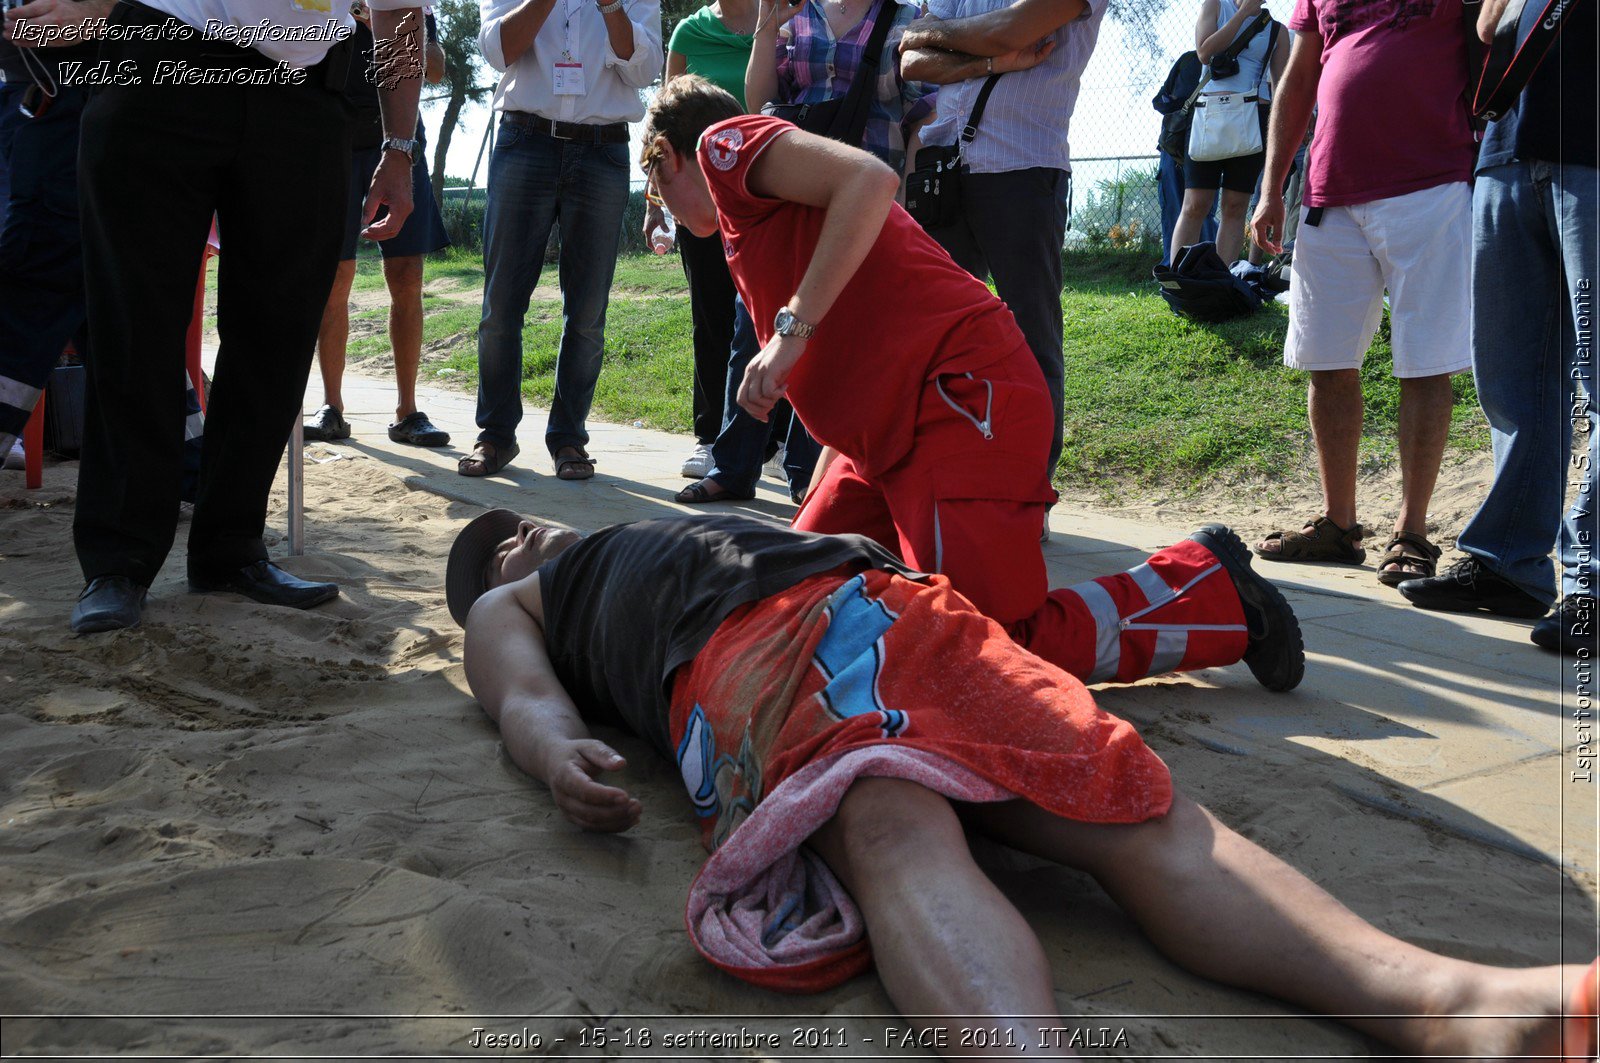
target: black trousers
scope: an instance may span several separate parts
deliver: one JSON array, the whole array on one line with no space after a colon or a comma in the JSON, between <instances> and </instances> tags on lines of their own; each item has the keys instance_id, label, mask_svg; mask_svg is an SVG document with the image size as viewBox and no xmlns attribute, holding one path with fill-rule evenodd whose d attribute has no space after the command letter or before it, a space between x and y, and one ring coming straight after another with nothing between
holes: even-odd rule
<instances>
[{"instance_id":1,"label":"black trousers","mask_svg":"<svg viewBox=\"0 0 1600 1063\"><path fill-rule=\"evenodd\" d=\"M221 240L218 292L220 346L210 400L189 547L190 572L221 572L267 557L262 539L268 495L302 400L321 315L336 267L344 219L349 149L347 107L314 67L303 85L153 85L160 59L217 67L267 65L259 53L191 36L186 40L107 42L102 58L135 64L143 82L98 90L84 112L79 161L79 184L90 333L97 338L88 362L86 419L74 537L84 576L121 575L149 586L175 540L182 469L185 338L213 211Z\"/></svg>"},{"instance_id":2,"label":"black trousers","mask_svg":"<svg viewBox=\"0 0 1600 1063\"><path fill-rule=\"evenodd\" d=\"M1048 468L1054 473L1063 443L1064 385L1062 291L1062 252L1068 212L1067 205L1070 176L1067 171L1044 167L997 173L964 174L962 182L962 218L955 225L929 233L961 267L982 281L992 276L998 297L1009 306L1045 377L1054 404L1055 416Z\"/></svg>"},{"instance_id":3,"label":"black trousers","mask_svg":"<svg viewBox=\"0 0 1600 1063\"><path fill-rule=\"evenodd\" d=\"M693 327L694 366L693 375L693 427L697 442L708 445L716 440L724 420L724 383L727 376L734 330L734 303L736 289L729 273L721 236L698 237L679 226L677 236L684 272L689 286Z\"/></svg>"}]
</instances>

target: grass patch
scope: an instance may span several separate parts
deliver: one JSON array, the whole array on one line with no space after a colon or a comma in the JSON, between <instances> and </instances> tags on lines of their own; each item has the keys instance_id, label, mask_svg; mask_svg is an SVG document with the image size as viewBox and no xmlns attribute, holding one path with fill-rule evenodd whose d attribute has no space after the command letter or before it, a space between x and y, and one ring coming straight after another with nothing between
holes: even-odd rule
<instances>
[{"instance_id":1,"label":"grass patch","mask_svg":"<svg viewBox=\"0 0 1600 1063\"><path fill-rule=\"evenodd\" d=\"M1280 365L1288 314L1282 305L1270 304L1250 317L1213 326L1174 316L1155 292L1147 254L1106 249L1064 255L1065 443L1056 481L1113 492L1143 488L1186 490L1217 481L1300 479L1313 465L1314 451L1305 417L1306 375ZM626 255L618 260L607 319L604 360L593 409L598 418L680 432L691 430L692 319L678 256ZM467 388L476 386L478 301L425 295L425 379ZM1366 408L1361 454L1364 472L1395 465L1400 385L1390 374L1390 339L1386 319L1363 368ZM523 328L523 394L531 404L550 402L562 321L555 263L546 266ZM1489 435L1468 374L1453 379L1457 402L1449 445L1456 454L1485 450ZM472 293L483 284L481 256L452 248L425 260L425 282ZM383 286L381 259L375 247L361 247L355 288L366 292ZM386 332L351 341L350 353L357 358L387 353ZM357 315L380 323L386 312L377 308Z\"/></svg>"}]
</instances>

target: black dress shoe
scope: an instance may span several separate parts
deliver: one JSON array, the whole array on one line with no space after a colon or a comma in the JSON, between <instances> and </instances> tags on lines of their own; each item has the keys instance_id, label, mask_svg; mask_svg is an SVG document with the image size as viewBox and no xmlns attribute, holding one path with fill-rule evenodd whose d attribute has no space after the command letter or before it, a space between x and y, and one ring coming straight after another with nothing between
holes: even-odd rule
<instances>
[{"instance_id":1,"label":"black dress shoe","mask_svg":"<svg viewBox=\"0 0 1600 1063\"><path fill-rule=\"evenodd\" d=\"M189 573L189 589L198 592L227 591L237 593L260 603L307 609L320 605L338 596L338 584L306 581L295 577L268 561L262 560L222 574L197 572L193 567Z\"/></svg>"},{"instance_id":2,"label":"black dress shoe","mask_svg":"<svg viewBox=\"0 0 1600 1063\"><path fill-rule=\"evenodd\" d=\"M1537 618L1543 616L1548 607L1537 598L1491 571L1476 556L1466 555L1453 563L1443 572L1435 576L1401 582L1397 588L1401 594L1419 608L1455 612L1485 611L1497 615L1519 618Z\"/></svg>"},{"instance_id":3,"label":"black dress shoe","mask_svg":"<svg viewBox=\"0 0 1600 1063\"><path fill-rule=\"evenodd\" d=\"M1213 554L1230 576L1243 608L1247 631L1247 646L1242 659L1257 680L1269 690L1280 692L1291 690L1303 680L1305 665L1304 645L1297 618L1284 596L1272 583L1253 571L1250 551L1232 529L1223 524L1207 524L1188 537Z\"/></svg>"},{"instance_id":4,"label":"black dress shoe","mask_svg":"<svg viewBox=\"0 0 1600 1063\"><path fill-rule=\"evenodd\" d=\"M146 588L123 576L103 576L90 580L72 610L71 627L73 631L82 634L101 632L132 627L140 623Z\"/></svg>"},{"instance_id":5,"label":"black dress shoe","mask_svg":"<svg viewBox=\"0 0 1600 1063\"><path fill-rule=\"evenodd\" d=\"M1534 625L1530 632L1530 640L1542 648L1572 656L1578 655L1581 647L1586 647L1591 660L1597 654L1597 624L1600 620L1596 613L1597 599L1592 595L1568 595L1546 616Z\"/></svg>"}]
</instances>

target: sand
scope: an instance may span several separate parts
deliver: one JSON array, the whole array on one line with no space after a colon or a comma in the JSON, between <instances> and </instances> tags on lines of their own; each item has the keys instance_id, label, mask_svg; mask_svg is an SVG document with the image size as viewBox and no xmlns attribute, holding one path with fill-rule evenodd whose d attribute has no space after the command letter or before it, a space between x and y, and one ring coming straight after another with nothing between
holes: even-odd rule
<instances>
[{"instance_id":1,"label":"sand","mask_svg":"<svg viewBox=\"0 0 1600 1063\"><path fill-rule=\"evenodd\" d=\"M442 562L454 533L486 503L518 502L579 524L662 513L684 441L617 428L596 439L602 474L592 485L557 484L541 467L478 486L447 471L455 455L400 454L381 439L382 388L352 444L308 448L306 524L312 548L284 565L301 576L339 580L342 598L308 614L260 606L230 595L188 595L181 577L184 527L138 630L74 639L65 622L80 581L69 540L76 464L52 461L43 491L24 492L19 474L0 476L0 1014L0 1051L76 1055L117 1052L185 1055L568 1054L642 1058L785 1058L919 1054L886 1047L905 1031L875 976L814 997L781 997L738 984L697 959L682 928L685 888L703 856L676 773L629 736L605 732L630 760L625 782L646 804L644 822L624 836L584 836L561 819L543 789L512 766L462 678L462 638L443 606ZM1237 668L1106 691L1104 704L1137 723L1185 789L1389 931L1460 956L1513 964L1545 963L1593 944L1594 846L1566 840L1588 820L1563 806L1558 665L1492 621L1423 628L1378 595L1370 571L1296 584L1315 658L1304 691L1274 698ZM1168 964L1088 878L979 842L980 860L1042 935L1069 1030L1088 1055L1281 1059L1376 1052L1362 1037L1255 994L1220 988ZM1049 556L1063 579L1114 568L1176 534L1157 520L1118 521L1063 507ZM467 440L460 403L429 409ZM783 514L774 491L750 509ZM281 480L269 522L284 525ZM1449 672L1450 657L1471 660L1465 677Z\"/></svg>"}]
</instances>

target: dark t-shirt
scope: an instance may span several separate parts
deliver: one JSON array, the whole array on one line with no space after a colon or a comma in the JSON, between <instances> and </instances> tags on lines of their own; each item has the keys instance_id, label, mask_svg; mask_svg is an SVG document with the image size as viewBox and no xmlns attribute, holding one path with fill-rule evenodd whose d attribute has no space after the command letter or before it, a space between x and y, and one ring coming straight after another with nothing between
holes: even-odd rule
<instances>
[{"instance_id":1,"label":"dark t-shirt","mask_svg":"<svg viewBox=\"0 0 1600 1063\"><path fill-rule=\"evenodd\" d=\"M1591 167L1597 167L1597 143L1600 139L1600 111L1597 107L1597 69L1595 57L1600 50L1600 17L1594 3L1580 4L1514 106L1487 128L1477 164L1478 172L1516 160L1545 162Z\"/></svg>"},{"instance_id":2,"label":"dark t-shirt","mask_svg":"<svg viewBox=\"0 0 1600 1063\"><path fill-rule=\"evenodd\" d=\"M695 656L727 616L739 606L777 594L811 576L849 565L857 571L875 567L910 575L907 568L879 544L858 535L827 536L800 532L743 515L677 517L608 527L583 539L538 570L544 612L545 644L557 676L587 720L625 726L645 739L664 756L673 756L668 726L670 678L675 669Z\"/></svg>"}]
</instances>

